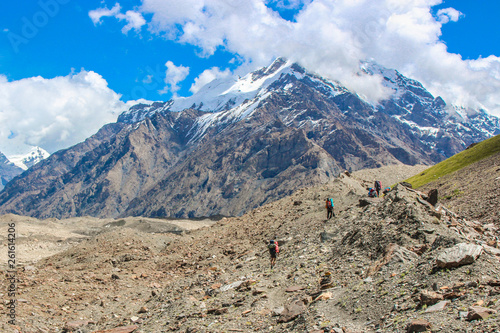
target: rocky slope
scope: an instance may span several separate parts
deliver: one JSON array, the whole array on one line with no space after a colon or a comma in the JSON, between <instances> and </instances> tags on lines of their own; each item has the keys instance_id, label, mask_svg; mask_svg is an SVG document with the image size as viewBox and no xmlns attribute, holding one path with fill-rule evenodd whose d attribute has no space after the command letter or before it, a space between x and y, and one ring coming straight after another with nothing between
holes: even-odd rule
<instances>
[{"instance_id":1,"label":"rocky slope","mask_svg":"<svg viewBox=\"0 0 500 333\"><path fill-rule=\"evenodd\" d=\"M498 227L464 219L440 205L434 207L425 200L426 196L398 185L392 192L383 198L367 199L365 186L380 178L384 185L394 183L422 170L388 167L342 176L319 187L304 188L290 196L263 206L240 217L224 218L212 226L177 235L149 234L127 228L115 228L56 255L24 268L19 274L18 328L2 324L2 331L43 332L317 332L419 332L426 328L443 332L465 331L494 332L500 329L498 317L499 271ZM281 247L276 269L270 270L266 242L276 236ZM326 197L334 197L336 216L327 221L323 202ZM471 256L464 262L450 258L456 249L471 250Z\"/></svg>"},{"instance_id":2,"label":"rocky slope","mask_svg":"<svg viewBox=\"0 0 500 333\"><path fill-rule=\"evenodd\" d=\"M432 188L437 188L442 203L460 215L486 223L494 223L500 226L500 194L498 190L500 186L500 154L494 155L441 178L422 187L421 190L426 191Z\"/></svg>"},{"instance_id":3,"label":"rocky slope","mask_svg":"<svg viewBox=\"0 0 500 333\"><path fill-rule=\"evenodd\" d=\"M479 112L474 117L483 117L483 122L473 123L470 118L451 117L445 110L446 106L440 98L432 96L417 82L404 77L395 71L380 68L372 64L363 68L369 74L383 76L387 86L394 91L391 99L374 106L339 84L308 72L297 64L279 58L270 66L251 73L235 81L214 81L192 97L148 105L137 105L121 115L117 123L106 126L85 142L55 154L7 186L0 194L0 212L27 215L41 218L81 216L110 217L137 215L155 217L195 217L217 215L240 215L261 205L283 197L302 187L325 183L344 170L356 170L394 164L431 164L462 149L473 141L489 136L500 128L498 119Z\"/></svg>"}]
</instances>

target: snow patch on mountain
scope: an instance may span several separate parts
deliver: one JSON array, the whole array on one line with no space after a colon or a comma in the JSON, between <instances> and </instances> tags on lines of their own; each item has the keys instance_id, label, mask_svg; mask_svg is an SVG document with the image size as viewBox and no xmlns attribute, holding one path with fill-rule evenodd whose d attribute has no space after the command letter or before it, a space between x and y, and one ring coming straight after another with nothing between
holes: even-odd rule
<instances>
[{"instance_id":1,"label":"snow patch on mountain","mask_svg":"<svg viewBox=\"0 0 500 333\"><path fill-rule=\"evenodd\" d=\"M247 100L252 100L264 91L284 74L288 74L295 75L299 80L302 75L294 71L291 67L293 63L278 57L270 66L248 74L243 77L236 80L234 78L228 79L217 79L209 83L203 87L195 94L189 97L182 97L174 100L172 105L169 108L170 111L181 111L187 108L191 108L209 112L217 112L231 109L240 110L236 108L241 105Z\"/></svg>"},{"instance_id":2,"label":"snow patch on mountain","mask_svg":"<svg viewBox=\"0 0 500 333\"><path fill-rule=\"evenodd\" d=\"M414 122L410 121L411 120L404 119L400 116L396 115L392 116L397 119L401 122L407 125L413 129L411 130L417 130L421 135L432 136L436 137L440 129L436 127L426 126L420 126Z\"/></svg>"},{"instance_id":3,"label":"snow patch on mountain","mask_svg":"<svg viewBox=\"0 0 500 333\"><path fill-rule=\"evenodd\" d=\"M43 149L39 147L33 147L27 154L7 156L8 160L21 169L26 170L32 166L38 163L51 155Z\"/></svg>"}]
</instances>

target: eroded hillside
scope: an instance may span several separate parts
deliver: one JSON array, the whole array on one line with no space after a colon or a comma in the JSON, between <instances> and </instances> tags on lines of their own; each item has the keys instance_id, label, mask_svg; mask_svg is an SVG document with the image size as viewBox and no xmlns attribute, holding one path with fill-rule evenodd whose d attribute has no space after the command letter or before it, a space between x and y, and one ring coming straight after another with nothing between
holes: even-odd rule
<instances>
[{"instance_id":1,"label":"eroded hillside","mask_svg":"<svg viewBox=\"0 0 500 333\"><path fill-rule=\"evenodd\" d=\"M211 226L179 234L160 234L118 227L81 242L67 250L28 266L19 272L19 332L94 331L120 328L124 332L390 332L414 331L428 327L441 332L463 331L492 332L499 329L498 311L499 271L498 229L495 225L469 221L440 206L434 207L425 200L426 196L399 185L386 197L367 199L365 187L378 178L386 185L395 183L421 171L404 167L390 167L342 176L323 186L299 190L291 196L266 205L240 217L223 219ZM281 248L276 267L270 270L266 242L276 236ZM334 197L336 217L326 221L325 197ZM468 264L449 258L455 250L470 251ZM17 329L3 324L4 331Z\"/></svg>"}]
</instances>

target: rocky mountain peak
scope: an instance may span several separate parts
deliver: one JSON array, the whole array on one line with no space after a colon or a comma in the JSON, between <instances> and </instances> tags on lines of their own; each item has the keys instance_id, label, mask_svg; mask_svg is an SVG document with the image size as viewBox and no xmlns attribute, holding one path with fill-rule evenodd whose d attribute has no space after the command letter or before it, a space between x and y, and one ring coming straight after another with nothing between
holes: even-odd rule
<instances>
[{"instance_id":1,"label":"rocky mountain peak","mask_svg":"<svg viewBox=\"0 0 500 333\"><path fill-rule=\"evenodd\" d=\"M344 170L355 170L393 164L432 164L452 155L500 130L499 120L484 113L470 116L467 121L459 121L447 115L443 100L430 94L416 81L406 78L396 71L382 69L373 65L366 70L384 74L386 84L398 91L393 97L374 105L364 100L338 83L307 71L299 65L281 58L267 67L238 78L214 80L192 96L148 105L138 105L120 115L117 123L108 125L83 143L57 154L42 166L32 168L30 172L0 193L0 211L43 217L142 215L156 217L195 217L215 215L240 215L249 210L280 198L299 188L324 183Z\"/></svg>"}]
</instances>

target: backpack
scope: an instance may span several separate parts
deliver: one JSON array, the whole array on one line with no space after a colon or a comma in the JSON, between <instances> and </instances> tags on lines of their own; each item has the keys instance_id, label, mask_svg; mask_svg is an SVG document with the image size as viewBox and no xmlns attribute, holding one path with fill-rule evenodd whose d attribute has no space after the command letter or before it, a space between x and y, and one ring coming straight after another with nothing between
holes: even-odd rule
<instances>
[{"instance_id":1,"label":"backpack","mask_svg":"<svg viewBox=\"0 0 500 333\"><path fill-rule=\"evenodd\" d=\"M381 189L381 182L379 181L375 181L375 188L379 190Z\"/></svg>"},{"instance_id":2,"label":"backpack","mask_svg":"<svg viewBox=\"0 0 500 333\"><path fill-rule=\"evenodd\" d=\"M273 242L268 244L268 248L270 252L270 253L274 254L277 253L278 245L273 240Z\"/></svg>"},{"instance_id":3,"label":"backpack","mask_svg":"<svg viewBox=\"0 0 500 333\"><path fill-rule=\"evenodd\" d=\"M328 199L327 200L327 208L330 209L334 207L333 200L334 199L330 198Z\"/></svg>"}]
</instances>

